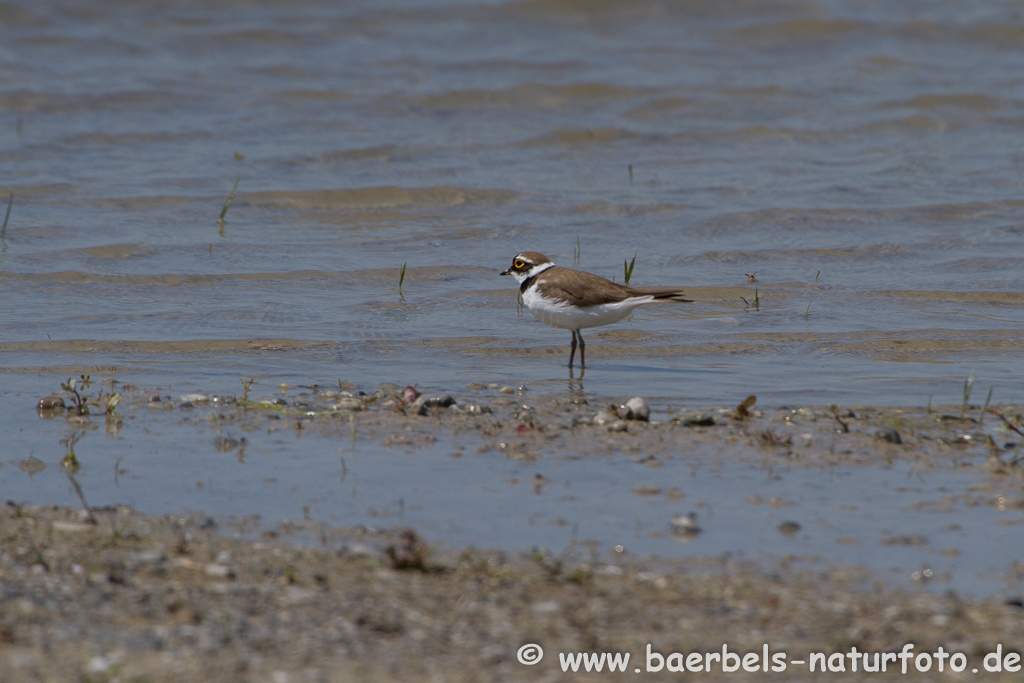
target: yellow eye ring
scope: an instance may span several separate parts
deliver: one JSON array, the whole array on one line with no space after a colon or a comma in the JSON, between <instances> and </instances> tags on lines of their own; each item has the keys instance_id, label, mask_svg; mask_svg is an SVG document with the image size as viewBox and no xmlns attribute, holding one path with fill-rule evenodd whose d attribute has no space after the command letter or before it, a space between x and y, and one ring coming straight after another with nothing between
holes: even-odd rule
<instances>
[{"instance_id":1,"label":"yellow eye ring","mask_svg":"<svg viewBox=\"0 0 1024 683\"><path fill-rule=\"evenodd\" d=\"M524 267L525 266L525 262L524 261L520 259L516 259L513 264L515 268L520 269Z\"/></svg>"}]
</instances>

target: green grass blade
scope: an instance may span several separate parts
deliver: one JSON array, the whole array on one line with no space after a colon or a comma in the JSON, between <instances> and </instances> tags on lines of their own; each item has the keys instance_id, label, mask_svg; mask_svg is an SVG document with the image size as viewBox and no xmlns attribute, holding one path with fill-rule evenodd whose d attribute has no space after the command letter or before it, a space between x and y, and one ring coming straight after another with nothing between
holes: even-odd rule
<instances>
[{"instance_id":1,"label":"green grass blade","mask_svg":"<svg viewBox=\"0 0 1024 683\"><path fill-rule=\"evenodd\" d=\"M240 176L238 176L223 206L218 219L218 223L223 223L227 212L232 203L235 196L235 193L240 182Z\"/></svg>"},{"instance_id":2,"label":"green grass blade","mask_svg":"<svg viewBox=\"0 0 1024 683\"><path fill-rule=\"evenodd\" d=\"M632 275L635 264L636 258L636 252L634 256L629 263L624 260L624 276L625 284L628 286Z\"/></svg>"},{"instance_id":3,"label":"green grass blade","mask_svg":"<svg viewBox=\"0 0 1024 683\"><path fill-rule=\"evenodd\" d=\"M6 234L6 230L9 222L11 211L13 203L14 194L10 193L5 218L2 227L0 227L0 239L5 239Z\"/></svg>"}]
</instances>

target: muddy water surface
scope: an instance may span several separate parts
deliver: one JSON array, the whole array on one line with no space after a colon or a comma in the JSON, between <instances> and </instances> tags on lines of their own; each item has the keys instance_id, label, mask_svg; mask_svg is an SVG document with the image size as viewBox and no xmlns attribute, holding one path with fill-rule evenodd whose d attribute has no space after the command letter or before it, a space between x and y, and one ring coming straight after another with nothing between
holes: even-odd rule
<instances>
[{"instance_id":1,"label":"muddy water surface","mask_svg":"<svg viewBox=\"0 0 1024 683\"><path fill-rule=\"evenodd\" d=\"M383 381L458 394L470 382L528 385L536 393L580 392L590 397L646 396L662 409L732 405L753 392L769 408L806 405L913 406L960 403L965 379L975 376L972 402L1006 406L1024 401L1024 248L1022 18L1014 3L994 2L964 10L961 3L741 3L407 2L386 11L373 3L142 3L107 5L56 1L0 4L0 217L13 196L0 241L0 429L19 437L3 445L4 497L42 501L53 495L10 475L30 453L59 462L65 425L53 421L29 427L34 402L74 374L113 378L175 397L190 390L238 395L241 377L255 377L263 387L351 382L368 391ZM568 336L517 312L515 287L496 274L527 248L621 281L624 261L636 256L633 283L684 285L696 304L650 308L617 325L588 332L588 374L568 379ZM159 478L130 497L169 508L196 503L213 511L288 515L322 495L319 476L297 477L287 490L258 482L283 476L273 458L229 502L192 490L202 467L164 493ZM119 442L89 432L82 444L166 453L154 435L125 428ZM612 463L583 461L574 472L608 488L625 476ZM562 539L506 536L484 498L473 506L500 539L557 544ZM865 469L853 491L877 487L893 473ZM448 531L437 514L438 535L483 543L481 530ZM986 482L985 475L949 474L965 487ZM381 498L404 498L391 473ZM182 446L207 437L184 432L169 439ZM743 469L721 471L723 482L742 480ZM222 223L217 220L237 179L239 184ZM343 521L343 506L320 514ZM626 509L609 524L632 524Z\"/></svg>"}]
</instances>

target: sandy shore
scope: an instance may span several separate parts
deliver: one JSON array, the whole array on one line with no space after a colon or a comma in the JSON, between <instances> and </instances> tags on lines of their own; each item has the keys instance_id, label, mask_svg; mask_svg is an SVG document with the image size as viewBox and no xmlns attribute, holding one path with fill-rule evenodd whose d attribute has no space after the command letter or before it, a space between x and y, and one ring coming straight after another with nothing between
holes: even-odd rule
<instances>
[{"instance_id":1,"label":"sandy shore","mask_svg":"<svg viewBox=\"0 0 1024 683\"><path fill-rule=\"evenodd\" d=\"M722 558L600 560L581 549L520 555L495 551L437 551L409 529L334 528L304 520L262 530L254 520L216 520L205 515L147 516L126 507L86 510L9 502L0 512L0 681L506 681L605 680L641 676L647 680L862 680L879 677L862 669L877 652L889 673L913 680L959 680L976 675L983 680L1021 680L1019 671L987 672L986 656L1001 648L1003 667L1014 667L1013 654L1024 653L1024 609L1018 598L966 599L952 592L886 589L863 570L839 566L809 571L795 558L746 562ZM493 392L486 408L475 397L448 408L443 400L398 411L391 404L327 395L289 396L288 406L223 402L193 418L260 431L281 424L343 436L354 430L386 445L389 438L412 444L443 431L481 452L498 451L510 458L571 457L614 449L635 454L651 467L701 443L715 446L716 457L777 458L815 468L828 463L878 463L906 457L926 467L948 467L951 453L966 461L984 458L1001 490L1020 490L1016 465L1007 465L1014 444L975 444L973 422L924 410L821 408L735 414L740 408L684 414L660 423L598 415L604 408L562 398L535 398L525 410L519 397ZM575 653L630 653L625 672L573 670L564 658ZM142 391L124 401L152 414L194 414L174 401L155 412ZM724 647L756 671L725 671L740 660L706 658ZM520 648L540 644L545 657L531 665L520 663ZM995 490L974 494L984 506L1007 498Z\"/></svg>"},{"instance_id":2,"label":"sandy shore","mask_svg":"<svg viewBox=\"0 0 1024 683\"><path fill-rule=\"evenodd\" d=\"M7 506L0 514L0 681L458 681L615 680L622 673L563 673L558 653L630 653L628 676L638 667L646 680L694 680L693 674L647 671L660 663L647 657L647 645L657 654L720 652L785 654L785 672L726 673L716 661L700 679L861 680L874 675L851 672L849 652L894 653L913 643L913 653L962 653L968 665L963 675L916 674L910 659L910 680L960 680L977 667L983 680L1020 680L1020 673L987 673L982 660L1000 644L1004 654L1024 651L1024 609L1003 599L977 600L867 589L860 572L838 568L825 572L796 571L783 564L756 566L720 560L592 565L557 557L513 557L478 550L440 557L398 532L367 537L356 530L286 527L250 539L205 517L150 517L123 508L95 512L95 525L78 509ZM809 673L807 661L813 651L845 663L846 673ZM529 667L517 661L518 648L531 642L543 646L544 660ZM288 542L292 533L317 532L328 547L304 547Z\"/></svg>"}]
</instances>

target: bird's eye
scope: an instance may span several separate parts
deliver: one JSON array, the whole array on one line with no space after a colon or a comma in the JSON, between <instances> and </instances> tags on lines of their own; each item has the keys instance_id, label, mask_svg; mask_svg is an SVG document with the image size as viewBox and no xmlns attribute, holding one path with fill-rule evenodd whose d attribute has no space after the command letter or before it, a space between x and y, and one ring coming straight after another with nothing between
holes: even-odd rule
<instances>
[{"instance_id":1,"label":"bird's eye","mask_svg":"<svg viewBox=\"0 0 1024 683\"><path fill-rule=\"evenodd\" d=\"M524 261L520 259L516 259L513 264L515 268L520 269L524 267L525 266L525 262Z\"/></svg>"}]
</instances>

